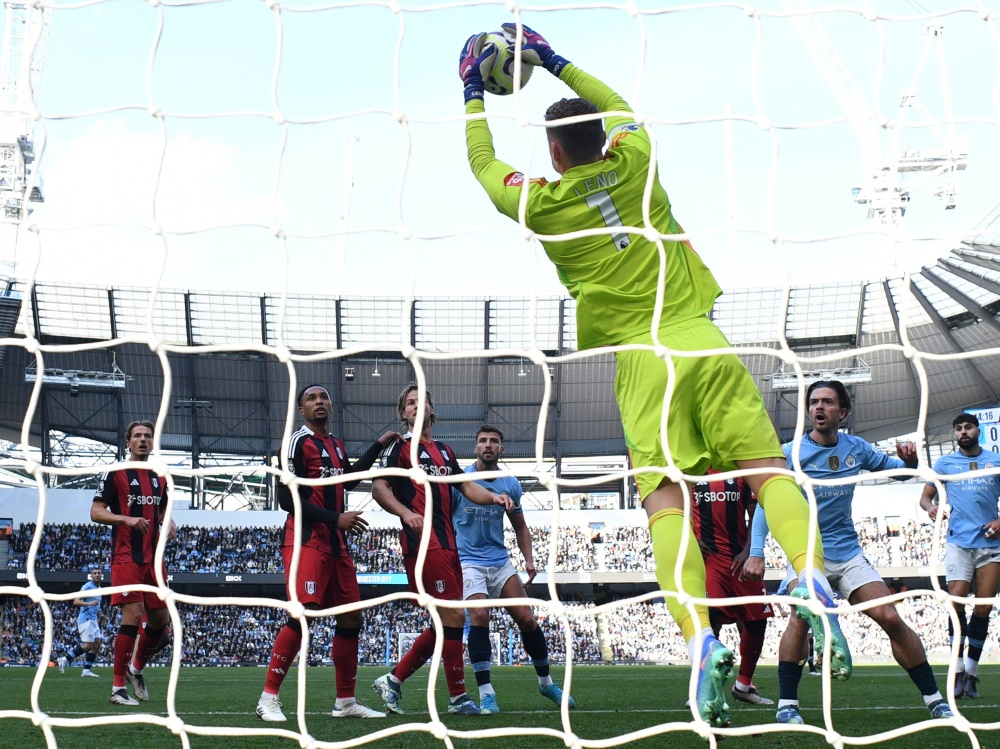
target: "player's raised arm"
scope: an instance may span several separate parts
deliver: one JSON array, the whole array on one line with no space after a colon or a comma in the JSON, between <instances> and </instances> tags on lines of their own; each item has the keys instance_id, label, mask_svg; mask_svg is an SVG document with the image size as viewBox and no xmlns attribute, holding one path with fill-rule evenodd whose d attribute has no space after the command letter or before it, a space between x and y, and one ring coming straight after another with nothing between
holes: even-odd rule
<instances>
[{"instance_id":1,"label":"player's raised arm","mask_svg":"<svg viewBox=\"0 0 1000 749\"><path fill-rule=\"evenodd\" d=\"M468 157L473 174L485 189L491 200L500 212L516 220L520 190L524 179L523 175L510 165L496 159L492 136L485 118L467 120L466 133ZM484 81L496 59L497 49L493 44L483 45L486 33L470 36L461 50L459 71L463 84L467 114L481 114L485 112L484 99Z\"/></svg>"},{"instance_id":2,"label":"player's raised arm","mask_svg":"<svg viewBox=\"0 0 1000 749\"><path fill-rule=\"evenodd\" d=\"M391 443L398 441L401 437L400 433L395 431L387 431L377 440L371 444L364 454L352 463L348 460L345 468L344 473L352 473L366 471L378 460L381 453L385 447ZM358 479L357 481L347 482L344 485L344 491L353 490L362 482Z\"/></svg>"},{"instance_id":3,"label":"player's raised arm","mask_svg":"<svg viewBox=\"0 0 1000 749\"><path fill-rule=\"evenodd\" d=\"M496 494L481 486L474 481L470 480L456 485L465 497L476 504L487 506L496 504L502 506L506 512L513 508L513 503L510 497L504 492Z\"/></svg>"},{"instance_id":4,"label":"player's raised arm","mask_svg":"<svg viewBox=\"0 0 1000 749\"><path fill-rule=\"evenodd\" d=\"M522 24L524 43L522 47L522 62L543 67L565 83L579 96L592 102L602 112L632 112L627 102L602 81L587 73L554 52L546 39L539 33ZM606 126L608 133L623 120L632 121L632 117L609 117ZM513 23L502 24L503 31L512 40L516 38L517 26Z\"/></svg>"}]
</instances>

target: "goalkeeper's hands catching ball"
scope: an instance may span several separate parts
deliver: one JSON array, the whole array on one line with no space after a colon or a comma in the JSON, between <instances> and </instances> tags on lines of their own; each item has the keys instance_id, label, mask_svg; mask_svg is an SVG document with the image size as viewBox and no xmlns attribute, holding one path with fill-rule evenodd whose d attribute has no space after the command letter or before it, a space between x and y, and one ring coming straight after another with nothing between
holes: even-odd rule
<instances>
[{"instance_id":1,"label":"goalkeeper's hands catching ball","mask_svg":"<svg viewBox=\"0 0 1000 749\"><path fill-rule=\"evenodd\" d=\"M521 58L523 63L544 67L547 71L558 77L562 69L569 61L555 53L544 37L530 28L522 24L523 44L521 51ZM501 27L504 34L511 46L516 46L517 25L513 23L504 23Z\"/></svg>"},{"instance_id":2,"label":"goalkeeper's hands catching ball","mask_svg":"<svg viewBox=\"0 0 1000 749\"><path fill-rule=\"evenodd\" d=\"M489 76L498 54L498 49L493 43L483 46L483 39L488 35L484 32L469 37L460 54L459 74L463 82L465 103L475 99L484 100L484 79Z\"/></svg>"}]
</instances>

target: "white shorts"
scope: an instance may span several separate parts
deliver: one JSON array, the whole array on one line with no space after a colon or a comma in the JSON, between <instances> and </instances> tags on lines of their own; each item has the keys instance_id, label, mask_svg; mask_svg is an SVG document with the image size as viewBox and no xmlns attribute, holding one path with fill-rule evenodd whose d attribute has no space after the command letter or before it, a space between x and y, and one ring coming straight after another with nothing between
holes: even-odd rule
<instances>
[{"instance_id":1,"label":"white shorts","mask_svg":"<svg viewBox=\"0 0 1000 749\"><path fill-rule=\"evenodd\" d=\"M513 576L517 576L517 570L509 560L504 565L494 566L483 566L462 563L462 568L464 584L463 598L467 599L474 594L484 594L489 598L496 599L500 597L504 584Z\"/></svg>"},{"instance_id":2,"label":"white shorts","mask_svg":"<svg viewBox=\"0 0 1000 749\"><path fill-rule=\"evenodd\" d=\"M878 572L865 557L862 552L846 561L837 562L825 560L826 576L832 587L839 591L844 598L848 599L853 592L866 584L873 582L884 582ZM786 581L796 580L797 576L792 566L788 565L786 575Z\"/></svg>"},{"instance_id":3,"label":"white shorts","mask_svg":"<svg viewBox=\"0 0 1000 749\"><path fill-rule=\"evenodd\" d=\"M89 620L82 623L78 623L78 630L81 642L86 643L91 643L97 640L102 639L98 621L94 620Z\"/></svg>"},{"instance_id":4,"label":"white shorts","mask_svg":"<svg viewBox=\"0 0 1000 749\"><path fill-rule=\"evenodd\" d=\"M1000 563L1000 550L993 548L963 548L951 543L946 543L945 564L947 582L962 581L972 583L974 575L974 571L990 563Z\"/></svg>"}]
</instances>

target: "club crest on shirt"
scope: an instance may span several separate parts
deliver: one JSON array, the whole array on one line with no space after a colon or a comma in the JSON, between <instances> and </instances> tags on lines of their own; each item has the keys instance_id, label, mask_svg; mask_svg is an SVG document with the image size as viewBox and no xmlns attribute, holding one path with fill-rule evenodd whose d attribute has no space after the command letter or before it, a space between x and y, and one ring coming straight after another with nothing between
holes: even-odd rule
<instances>
[{"instance_id":1,"label":"club crest on shirt","mask_svg":"<svg viewBox=\"0 0 1000 749\"><path fill-rule=\"evenodd\" d=\"M857 459L852 455L848 455L845 459L845 464L847 468L853 469L857 464Z\"/></svg>"},{"instance_id":2,"label":"club crest on shirt","mask_svg":"<svg viewBox=\"0 0 1000 749\"><path fill-rule=\"evenodd\" d=\"M435 590L439 593L443 593L445 590L445 582L442 580L437 580L434 582Z\"/></svg>"},{"instance_id":3,"label":"club crest on shirt","mask_svg":"<svg viewBox=\"0 0 1000 749\"><path fill-rule=\"evenodd\" d=\"M995 467L994 463L989 462L985 464L984 463L984 468L987 469L991 469Z\"/></svg>"},{"instance_id":4,"label":"club crest on shirt","mask_svg":"<svg viewBox=\"0 0 1000 749\"><path fill-rule=\"evenodd\" d=\"M976 462L970 462L969 465L969 470L972 471L978 470L978 463Z\"/></svg>"},{"instance_id":5,"label":"club crest on shirt","mask_svg":"<svg viewBox=\"0 0 1000 749\"><path fill-rule=\"evenodd\" d=\"M305 589L307 594L312 595L316 593L316 581L305 581Z\"/></svg>"},{"instance_id":6,"label":"club crest on shirt","mask_svg":"<svg viewBox=\"0 0 1000 749\"><path fill-rule=\"evenodd\" d=\"M830 470L834 471L838 470L840 466L840 462L838 456L833 455L828 458L828 463Z\"/></svg>"}]
</instances>

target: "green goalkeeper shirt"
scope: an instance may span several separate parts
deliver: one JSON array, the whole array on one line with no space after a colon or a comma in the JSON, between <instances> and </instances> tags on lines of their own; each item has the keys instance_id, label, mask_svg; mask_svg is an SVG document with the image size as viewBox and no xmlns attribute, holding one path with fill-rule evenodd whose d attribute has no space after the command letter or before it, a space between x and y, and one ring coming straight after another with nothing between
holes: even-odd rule
<instances>
[{"instance_id":1,"label":"green goalkeeper shirt","mask_svg":"<svg viewBox=\"0 0 1000 749\"><path fill-rule=\"evenodd\" d=\"M647 340L651 336L661 263L657 243L644 236L643 197L652 160L649 134L628 115L614 115L604 121L610 144L602 161L571 168L555 183L536 178L529 181L525 225L539 237L550 260L556 265L560 279L577 303L577 332L579 349ZM712 274L687 241L662 240L666 261L660 330L708 313L722 292ZM470 168L500 212L517 221L524 175L495 157L492 136L485 119L469 120L465 128ZM565 66L559 77L580 96L591 101L602 112L632 112L625 101L599 80L572 65ZM654 171L651 189L650 214L653 228L661 234L680 234L684 232L673 217L670 202ZM559 240L548 237L589 229L609 229L613 232ZM468 114L485 112L483 100L473 99L465 107Z\"/></svg>"}]
</instances>

